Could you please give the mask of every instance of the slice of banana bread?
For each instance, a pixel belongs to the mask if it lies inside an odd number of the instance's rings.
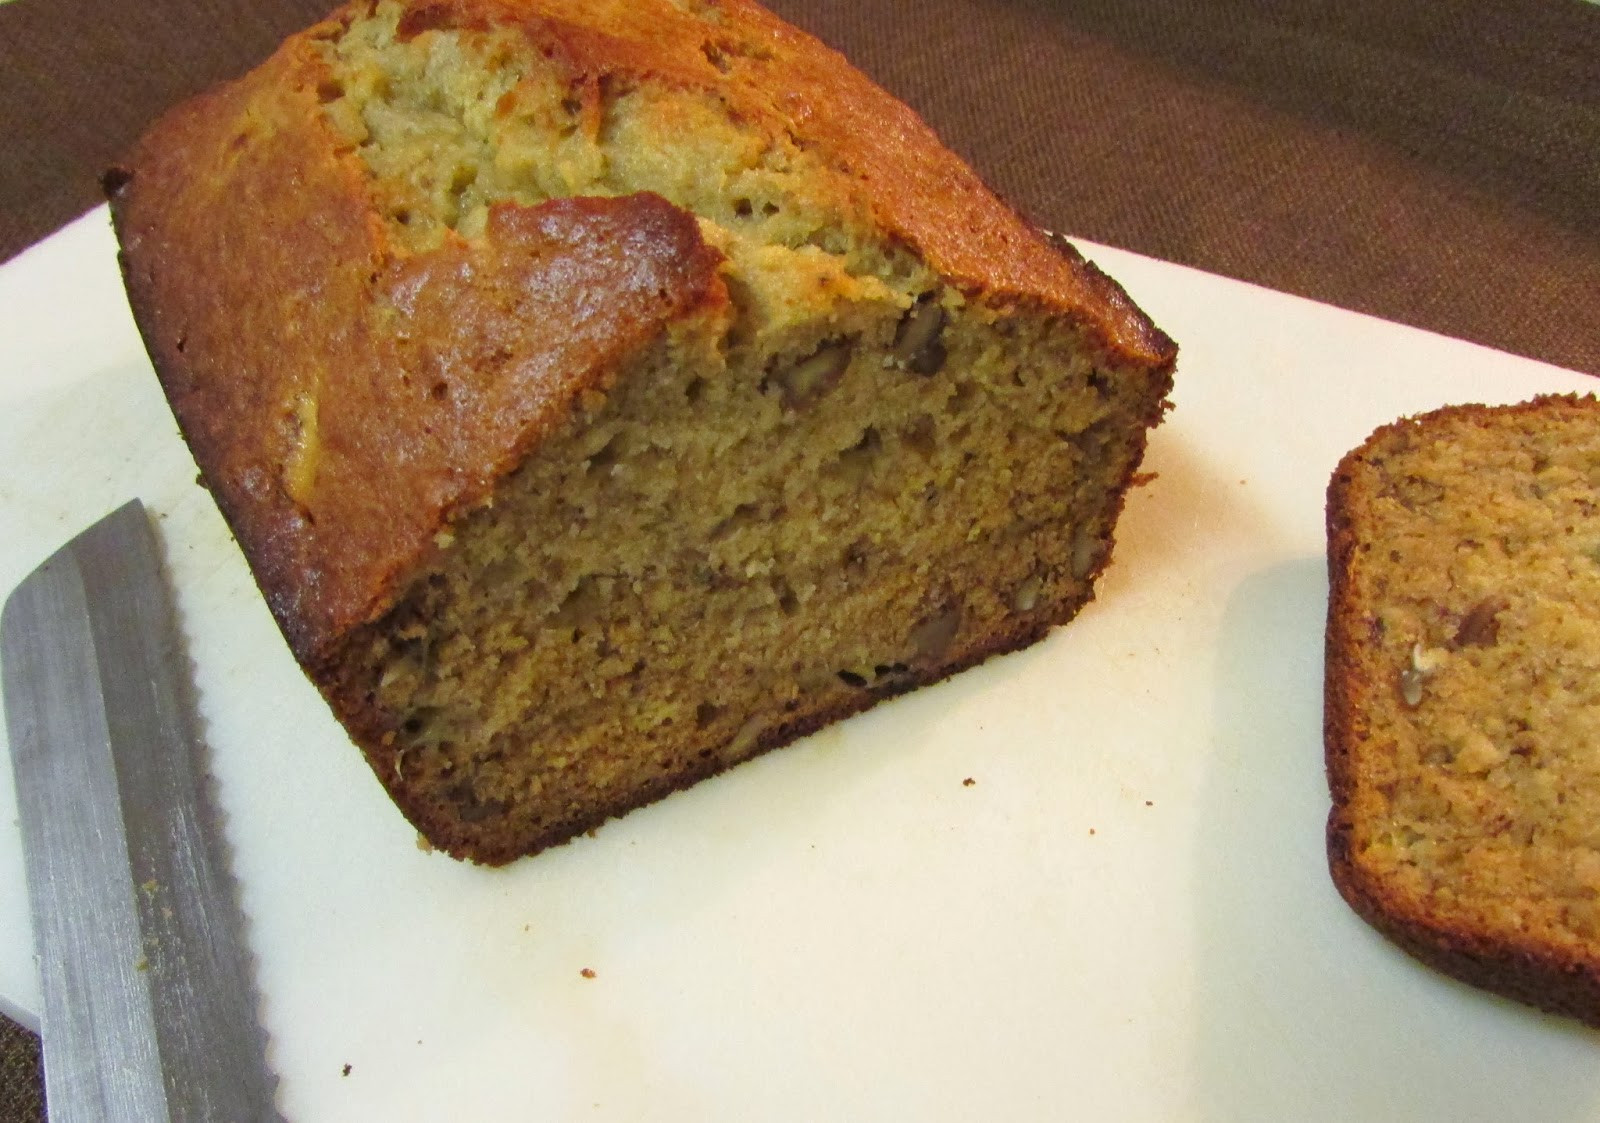
[[[1333,879],[1355,911],[1418,958],[1467,982],[1600,1026],[1600,404],[1591,398],[1545,397],[1515,407],[1453,407],[1382,428],[1341,462],[1328,491],[1328,525],[1331,592],[1326,643],[1326,749],[1332,804],[1327,843]]]
[[[401,808],[436,847],[489,864],[535,851],[881,699],[1034,640],[1081,608],[1110,553],[1114,523],[1170,387],[1175,349],[1110,279],[1021,223],[913,114],[825,47],[744,0],[380,0],[353,4],[287,43],[257,71],[167,115],[107,178],[132,307],[180,426],[292,648]]]

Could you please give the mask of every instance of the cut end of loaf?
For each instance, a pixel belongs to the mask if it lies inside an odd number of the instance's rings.
[[[441,848],[494,862],[540,847],[871,703],[1036,638],[1082,606],[1108,556],[1122,493],[1140,455],[1149,405],[1136,380],[1097,368],[1070,334],[1045,322],[1002,318],[936,291],[908,308],[890,292],[836,308],[832,319],[787,326],[737,321],[725,337],[677,336],[657,347],[500,486],[491,504],[452,527],[433,565],[396,609],[362,638],[351,686],[386,718],[386,750],[374,763]],[[730,337],[769,341],[728,347]]]

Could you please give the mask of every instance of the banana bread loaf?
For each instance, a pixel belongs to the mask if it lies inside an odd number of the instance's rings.
[[[536,851],[884,698],[1037,639],[1084,605],[1111,549],[1113,527],[1170,387],[1175,348],[1106,276],[1020,222],[914,115],[827,48],[745,0],[382,0],[354,3],[289,41],[254,73],[168,113],[107,178],[131,306],[180,427],[290,645],[401,809],[437,848],[491,865]]]
[[[1332,805],[1327,838],[1333,879],[1355,911],[1424,962],[1478,986],[1600,1026],[1600,405],[1590,398],[1546,397],[1514,407],[1457,406],[1382,428],[1340,464],[1327,497],[1331,590],[1327,635],[1325,731]]]

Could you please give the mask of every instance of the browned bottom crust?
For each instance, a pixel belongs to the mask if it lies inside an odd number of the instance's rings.
[[[1471,932],[1450,929],[1413,914],[1407,902],[1395,899],[1382,884],[1371,884],[1349,854],[1349,826],[1335,809],[1327,828],[1327,847],[1332,878],[1343,899],[1362,919],[1412,957],[1431,968],[1467,984],[1553,1014],[1572,1018],[1600,1029],[1600,963],[1564,958],[1557,950],[1516,947]]]

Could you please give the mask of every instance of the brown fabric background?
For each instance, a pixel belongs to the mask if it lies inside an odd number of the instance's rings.
[[[1025,214],[1052,228],[1600,375],[1600,7],[1574,0],[1301,0],[1169,0],[1155,5],[1113,0],[769,0],[777,11],[831,43],[915,108]],[[96,176],[161,108],[262,58],[280,36],[320,16],[333,0],[269,0],[247,5],[221,0],[19,0],[0,7],[0,118],[7,152],[0,162],[0,260],[99,202]],[[39,1118],[36,1068],[32,1037],[0,1024],[0,1123]]]
[[[0,1123],[33,1123],[45,1119],[42,1101],[40,1043],[36,1035],[0,1016]]]

